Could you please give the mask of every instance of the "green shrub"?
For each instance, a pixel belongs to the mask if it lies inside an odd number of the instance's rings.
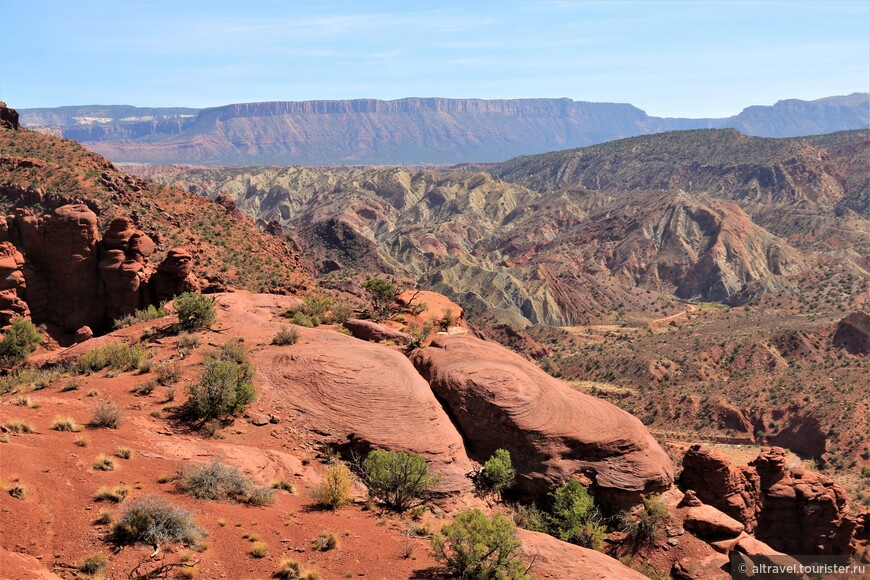
[[[174,299],[174,307],[179,320],[179,324],[182,330],[187,331],[192,331],[209,329],[216,320],[215,300],[199,294],[187,292],[182,294]]]
[[[95,409],[92,417],[88,425],[95,428],[106,428],[117,429],[121,423],[123,415],[119,408],[111,401],[102,401]]]
[[[625,512],[620,519],[620,530],[626,533],[626,543],[635,550],[653,545],[660,536],[662,531],[662,525],[670,516],[666,506],[656,497],[651,497],[643,499],[643,508],[636,516]]]
[[[516,556],[520,544],[516,537],[516,527],[508,518],[498,513],[489,519],[481,510],[473,509],[458,514],[453,523],[444,526],[440,533],[434,535],[432,539],[435,560],[444,564],[450,577],[466,579],[498,579],[511,580],[527,578],[526,567]]]
[[[149,355],[146,345],[139,343],[129,345],[119,342],[89,350],[82,354],[77,363],[77,371],[83,373],[99,371],[107,367],[114,371],[123,372],[136,370]]]
[[[338,509],[350,503],[351,498],[350,493],[352,481],[350,471],[344,463],[340,462],[335,462],[324,469],[321,483],[312,488],[311,492],[313,498],[320,506],[331,509]]]
[[[514,505],[514,521],[518,527],[537,532],[548,533],[549,529],[546,514],[542,511],[534,504],[527,506],[520,504]]]
[[[253,367],[248,359],[240,340],[227,341],[218,354],[207,357],[205,361],[205,370],[198,384],[189,387],[190,396],[187,403],[187,410],[195,418],[206,420],[214,419],[241,412],[255,399],[256,393],[253,386]]]
[[[312,317],[316,316],[322,318],[327,311],[329,310],[333,303],[333,298],[319,295],[310,294],[303,299],[302,311]]]
[[[420,348],[432,333],[434,329],[434,325],[431,321],[427,321],[422,324],[417,324],[413,322],[408,324],[408,332],[409,338],[408,349]]]
[[[301,305],[289,309],[283,313],[283,316],[290,318],[293,323],[299,326],[308,327],[314,327],[319,325],[327,319],[326,315],[333,303],[333,298],[329,297],[311,294],[305,297]]]
[[[307,328],[311,328],[317,326],[321,323],[321,319],[318,317],[313,317],[303,312],[298,311],[292,313],[290,317],[293,324]]]
[[[8,368],[26,359],[29,354],[33,352],[38,345],[42,343],[43,339],[37,327],[31,322],[23,318],[17,318],[12,321],[11,326],[5,331],[0,339],[0,367]]]
[[[349,304],[345,302],[336,302],[330,309],[330,318],[332,322],[341,324],[353,315],[353,307]]]
[[[271,504],[275,502],[275,494],[273,488],[270,486],[258,486],[251,489],[251,490],[246,500],[246,504],[254,506],[262,506]]]
[[[96,553],[86,557],[77,568],[79,572],[90,575],[96,575],[104,569],[108,562],[107,557],[101,553]]]
[[[559,488],[551,495],[553,502],[549,518],[551,528],[555,536],[563,540],[588,548],[600,550],[603,546],[603,540],[606,529],[600,522],[600,515],[594,504],[594,500],[580,483],[575,480],[571,480]]]
[[[161,497],[152,495],[130,502],[122,513],[120,519],[113,527],[110,538],[114,542],[121,545],[140,543],[156,546],[163,544],[180,542],[191,544],[200,540],[205,532],[197,525],[190,512],[173,505]]]
[[[310,571],[304,568],[298,561],[290,559],[285,559],[280,562],[278,569],[273,573],[272,577],[281,580],[320,580],[321,576],[315,571]]]
[[[169,386],[175,384],[181,378],[181,368],[177,362],[164,361],[158,364],[156,368],[156,377],[157,383],[163,386]]]
[[[377,278],[369,278],[360,285],[367,292],[372,309],[372,316],[376,319],[384,319],[394,312],[395,308],[395,302],[399,292],[398,288],[392,283],[386,280]]]
[[[291,328],[282,328],[271,341],[272,345],[280,346],[285,345],[293,345],[298,341],[299,335],[298,330]]]
[[[158,307],[151,305],[144,309],[138,310],[119,319],[114,322],[114,328],[118,329],[130,326],[142,322],[151,321],[166,316],[166,312],[162,304]]]
[[[489,460],[487,460],[482,469],[479,476],[483,484],[493,489],[498,492],[513,486],[515,482],[516,472],[512,465],[510,454],[506,449],[497,449]]]
[[[187,467],[178,475],[177,484],[178,489],[196,499],[202,499],[214,501],[229,501],[238,502],[245,501],[251,485],[250,481],[243,475],[237,467],[226,465],[216,460],[210,463],[197,463]]]
[[[438,483],[439,478],[430,475],[427,463],[423,457],[415,453],[396,451],[375,450],[370,452],[363,464],[363,468],[370,495],[396,511],[403,512],[419,502],[429,489]]]

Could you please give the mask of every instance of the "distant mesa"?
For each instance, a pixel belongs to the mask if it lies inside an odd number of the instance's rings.
[[[627,137],[676,130],[732,127],[746,134],[767,137],[790,137],[870,128],[870,94],[858,93],[812,101],[784,100],[770,106],[753,106],[732,117],[720,119],[663,118],[650,116],[630,104],[585,102],[568,99],[518,99],[508,100],[409,98],[387,101],[372,99],[246,103],[205,109],[175,108],[140,108],[128,106],[78,106],[21,110],[21,120],[24,125],[77,141],[116,162],[219,164],[225,165],[300,164],[448,164],[501,161],[517,156],[591,145]]]

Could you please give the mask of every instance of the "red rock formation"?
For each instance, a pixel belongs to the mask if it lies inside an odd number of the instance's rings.
[[[200,288],[199,281],[193,273],[193,257],[190,252],[182,248],[174,248],[169,251],[167,256],[158,267],[152,281],[155,296],[158,301],[169,300],[174,296],[186,292],[198,292]]]
[[[857,518],[846,513],[846,494],[844,489],[823,475],[800,469],[789,471],[785,468],[786,451],[780,447],[765,448],[757,458],[750,463],[759,473],[762,494],[759,521],[755,534],[758,539],[783,552],[803,554],[828,554],[839,555],[852,553],[851,543],[853,534],[858,524]]]
[[[836,347],[843,348],[852,354],[866,354],[870,353],[870,315],[863,312],[854,312],[843,318],[839,323],[832,341]]]
[[[757,512],[759,508],[760,484],[758,475],[750,468],[743,468],[732,466],[727,458],[705,445],[694,445],[686,453],[683,459],[683,471],[680,477],[680,485],[687,490],[693,490],[702,501],[721,510],[744,525],[749,533],[754,530],[757,522]]]
[[[845,490],[823,475],[801,469],[786,470],[786,451],[780,447],[766,448],[745,468],[732,466],[726,458],[701,445],[695,445],[687,452],[683,462],[684,470],[679,481],[682,487],[696,492],[698,497],[745,524],[748,532],[754,532],[755,538],[778,551],[795,554],[818,554],[837,555],[850,554],[853,535],[859,527],[859,519],[847,512]]]
[[[96,215],[83,203],[59,207],[53,214],[37,220],[35,235],[28,240],[29,233],[23,232],[24,253],[33,273],[34,283],[29,282],[26,298],[35,318],[47,321],[60,327],[65,331],[72,332],[85,325],[96,327],[102,326],[103,319],[97,271],[98,256],[97,245],[99,238]],[[24,215],[21,223],[29,226],[34,222]]]
[[[162,300],[184,291],[198,291],[199,286],[192,272],[192,258],[188,252],[172,250],[159,269],[157,277],[149,260],[156,247],[154,241],[127,218],[119,218],[112,221],[102,239],[99,235],[97,215],[84,204],[71,204],[58,207],[51,216],[37,217],[27,210],[20,209],[1,223],[0,235],[0,327],[12,317],[31,315],[35,321],[49,323],[68,333],[73,333],[84,327],[102,330],[113,321],[155,301],[155,294]]]
[[[301,412],[299,423],[320,435],[323,441],[339,447],[351,446],[364,453],[369,447],[412,451],[423,455],[435,471],[443,475],[439,491],[469,490],[471,484],[466,475],[473,468],[465,452],[462,439],[426,383],[416,372],[406,357],[392,349],[352,338],[332,331],[299,328],[300,339],[292,348],[269,347],[252,356],[259,376],[263,377],[284,404]]]
[[[381,342],[387,340],[403,345],[409,343],[409,338],[407,334],[382,324],[379,324],[372,321],[355,319],[352,318],[345,321],[342,325],[355,337],[364,340],[374,342]]]
[[[600,552],[561,541],[547,534],[519,529],[517,535],[521,543],[520,556],[526,562],[533,563],[531,572],[535,577],[545,579],[561,579],[608,580],[616,579],[625,580],[644,580],[646,576],[624,565],[617,560]]]
[[[16,317],[29,317],[30,311],[24,299],[26,288],[26,283],[23,271],[25,261],[23,255],[9,242],[0,242],[0,329],[6,326]]]
[[[519,475],[518,486],[526,493],[540,495],[571,478],[587,479],[602,498],[612,501],[635,501],[640,494],[667,489],[673,481],[673,469],[669,458],[637,419],[611,404],[571,389],[520,356],[499,345],[466,335],[438,336],[428,348],[419,349],[411,356],[414,364],[447,408],[462,432],[472,454],[483,461],[500,447],[509,450]]]
[[[16,110],[8,107],[4,101],[0,101],[0,127],[15,130],[19,130],[19,115]]]

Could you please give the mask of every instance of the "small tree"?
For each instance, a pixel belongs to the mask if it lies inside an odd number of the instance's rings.
[[[0,366],[9,367],[23,361],[43,340],[42,336],[36,326],[28,320],[19,317],[14,320],[9,328],[5,331],[0,339]]]
[[[362,287],[368,295],[372,307],[373,317],[377,319],[382,319],[386,318],[393,312],[396,299],[399,293],[399,291],[395,285],[387,280],[376,278],[370,278],[362,283]]]
[[[410,508],[421,499],[424,494],[440,480],[437,476],[430,475],[427,463],[423,457],[417,454],[407,452],[378,450],[370,452],[363,464],[363,468],[370,495],[396,511],[403,512]]]
[[[187,292],[175,298],[174,303],[174,307],[178,317],[181,329],[185,331],[190,331],[203,330],[209,328],[216,320],[215,300],[199,294]]]
[[[445,565],[448,573],[451,577],[465,579],[494,579],[517,580],[527,578],[527,568],[516,556],[520,544],[516,537],[516,526],[506,517],[500,514],[495,514],[489,519],[481,510],[473,509],[458,514],[452,524],[445,525],[440,533],[433,535],[432,542],[435,560]]]
[[[483,484],[498,492],[513,486],[516,478],[516,472],[512,465],[510,454],[506,449],[497,449],[489,460],[487,460],[480,473],[480,478]]]
[[[559,488],[551,495],[553,502],[550,518],[550,523],[555,535],[564,541],[568,541],[591,549],[602,549],[605,528],[600,522],[600,516],[593,499],[579,481],[571,480]]]

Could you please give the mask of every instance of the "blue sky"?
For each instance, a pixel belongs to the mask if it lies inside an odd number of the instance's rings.
[[[202,107],[252,101],[367,98],[391,99],[412,96],[493,98],[564,97],[589,101],[628,102],[658,116],[716,117],[733,115],[752,104],[771,104],[783,98],[816,99],[824,96],[870,91],[870,0],[811,2],[618,1],[380,2],[276,1],[0,0],[0,98],[19,108],[81,104],[119,104]]]

